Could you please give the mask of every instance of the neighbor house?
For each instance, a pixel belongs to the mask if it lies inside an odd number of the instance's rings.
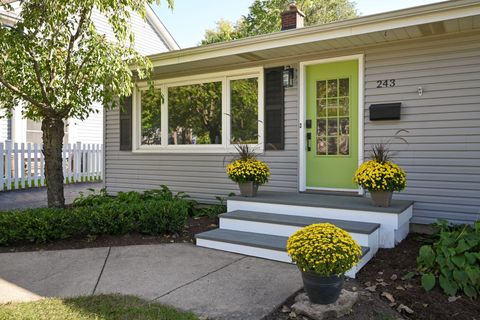
[[[136,39],[135,46],[136,50],[144,55],[150,55],[156,53],[179,49],[179,47],[171,35],[159,19],[151,8],[147,6],[146,22],[137,14],[132,14],[130,23]],[[41,124],[37,122],[23,118],[21,112],[21,108],[17,107],[14,111],[13,118],[9,119],[3,118],[0,119],[0,143],[9,140],[16,143],[42,143],[42,139]],[[92,143],[97,144],[103,144],[103,109],[102,104],[98,103],[94,106],[98,113],[92,113],[86,120],[82,121],[73,119],[69,120],[66,129],[65,143],[75,143],[80,142],[88,144]],[[21,6],[18,1],[11,1],[15,10],[11,12],[0,9],[0,23],[8,25],[12,25],[16,23],[20,17]],[[113,33],[107,19],[97,11],[93,12],[93,20],[98,31],[106,35],[111,41],[115,41]]]

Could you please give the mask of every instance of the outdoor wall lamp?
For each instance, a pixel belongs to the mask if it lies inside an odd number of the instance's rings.
[[[286,87],[293,87],[294,73],[294,69],[289,66],[285,66],[284,70],[282,71],[283,79],[283,86]]]

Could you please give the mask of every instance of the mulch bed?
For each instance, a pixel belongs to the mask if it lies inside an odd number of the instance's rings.
[[[112,235],[90,236],[73,238],[42,244],[36,244],[28,243],[5,247],[0,247],[0,253],[13,252],[23,252],[45,250],[79,249],[97,247],[107,247],[156,244],[165,243],[194,243],[194,236],[201,232],[217,228],[218,218],[202,217],[189,218],[185,229],[181,235],[171,235],[153,236],[136,233],[132,233],[124,235]]]
[[[403,319],[401,315],[394,310],[380,298],[369,292],[361,289],[361,287],[357,281],[352,279],[347,278],[344,284],[344,288],[350,291],[356,291],[360,294],[358,300],[350,314],[340,318],[328,317],[324,319],[359,320],[392,320]],[[288,299],[285,303],[272,313],[262,319],[263,320],[308,320],[305,316],[297,315],[289,308],[295,303],[294,298],[304,290],[300,290]]]
[[[402,279],[407,273],[416,269],[416,258],[423,239],[421,234],[411,234],[394,249],[380,249],[376,255],[357,275],[357,279],[345,281],[345,289],[359,292],[359,300],[349,315],[342,318],[344,320],[391,319],[400,319],[457,320],[480,320],[480,300],[472,300],[462,295],[450,300],[438,287],[427,293],[422,287],[418,276],[410,280]],[[295,317],[288,309],[293,305],[296,294],[263,320],[271,320],[304,319],[303,316]]]
[[[419,249],[422,244],[423,236],[418,234],[411,234],[394,249],[380,249],[376,255],[358,274],[358,280],[363,286],[368,287],[373,291],[372,293],[390,303],[385,296],[381,294],[385,292],[391,294],[395,301],[392,307],[396,309],[401,303],[414,311],[411,314],[403,312],[403,316],[410,319],[433,319],[437,320],[448,319],[456,319],[460,320],[465,319],[480,319],[480,300],[472,300],[467,297],[459,295],[455,301],[449,300],[447,296],[437,287],[428,293],[422,288],[419,276],[409,280],[402,280],[402,277],[411,271],[415,271],[416,265],[416,259]]]

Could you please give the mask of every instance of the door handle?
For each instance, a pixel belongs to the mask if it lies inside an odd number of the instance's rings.
[[[307,132],[306,134],[307,140],[307,151],[311,151],[311,147],[310,143],[312,138],[312,136],[311,132]]]

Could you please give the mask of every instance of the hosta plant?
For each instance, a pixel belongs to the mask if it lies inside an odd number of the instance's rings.
[[[323,276],[342,275],[358,263],[360,259],[362,252],[361,248],[351,236],[348,232],[329,223],[322,223],[308,226],[301,229],[289,237],[287,244],[287,251],[293,262],[304,272],[313,272]]]
[[[418,269],[422,275],[421,280],[422,285],[428,292],[438,284],[446,294],[452,296],[457,294],[457,292],[462,292],[469,297],[473,298],[477,298],[480,292],[480,220],[473,225],[450,226],[446,221],[440,220],[437,224],[439,230],[432,245],[425,245],[420,248],[417,259]]]

